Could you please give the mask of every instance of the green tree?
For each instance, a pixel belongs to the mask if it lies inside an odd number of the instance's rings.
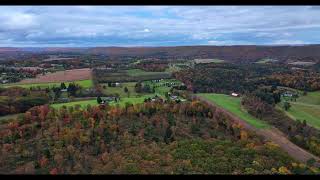
[[[102,100],[100,96],[98,96],[97,99],[97,103],[100,104],[101,104]]]
[[[283,105],[283,106],[286,112],[287,111],[289,110],[291,106],[289,102],[285,101]]]
[[[60,86],[61,89],[66,89],[66,86],[64,82],[62,82]]]

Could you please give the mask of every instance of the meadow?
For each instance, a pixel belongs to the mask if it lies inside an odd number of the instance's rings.
[[[72,81],[85,80],[90,79],[92,78],[91,73],[91,69],[87,68],[82,68],[84,69],[74,69],[62,71],[58,71],[53,73],[49,73],[44,75],[39,75],[35,78],[29,79],[25,79],[20,82],[21,84],[34,83],[51,83],[55,82]]]
[[[219,59],[196,59],[194,60],[196,64],[207,63],[221,63],[226,61]]]
[[[256,63],[261,64],[263,64],[275,62],[278,60],[271,59],[265,58],[267,59],[262,59],[256,62]]]
[[[170,75],[170,72],[149,72],[139,69],[130,69],[126,71],[129,76],[149,76],[164,75]]]
[[[103,93],[107,95],[110,95],[119,94],[120,97],[128,97],[128,95],[125,91],[124,93],[124,88],[127,87],[130,93],[129,92],[130,97],[134,97],[138,95],[135,91],[135,88],[136,82],[128,82],[124,83],[121,83],[121,85],[116,87],[108,87],[108,84],[106,83],[99,84],[103,87],[104,86],[106,87],[104,88],[103,89]]]
[[[0,86],[1,87],[7,88],[11,87],[15,87],[16,86],[25,88],[36,87],[44,88],[51,87],[58,87],[62,84],[60,83],[64,82],[67,87],[71,82],[63,81],[61,81],[61,82],[43,83],[26,83],[28,84],[20,83],[16,83],[4,85]],[[84,88],[91,88],[93,85],[93,83],[91,79],[87,79],[89,80],[83,80],[71,81],[79,85]]]
[[[57,109],[58,109],[64,106],[68,107],[72,106],[79,105],[83,108],[88,107],[86,106],[90,104],[91,106],[95,105],[99,105],[98,104],[96,99],[91,99],[93,100],[89,100],[77,101],[64,103],[50,104],[50,107]]]
[[[196,95],[198,95],[201,97],[205,98],[210,101],[214,103],[218,106],[225,109],[238,117],[242,119],[251,125],[257,128],[267,128],[271,126],[269,125],[261,120],[260,120],[256,118],[251,115],[241,107],[241,98],[237,97],[233,97],[228,95],[223,94],[207,93],[200,93]]]
[[[306,120],[307,124],[308,124],[316,128],[320,129],[320,91],[315,91],[317,92],[310,92],[306,95],[305,96],[301,96],[295,101],[287,101],[289,102],[291,106],[288,111],[284,111],[283,106],[284,99],[283,98],[282,102],[277,105],[277,108],[282,110],[290,117],[295,120],[299,120],[301,121]]]
[[[114,102],[109,103],[109,105],[114,106],[118,105],[121,107],[125,107],[125,106],[127,103],[132,104],[136,104],[143,103],[145,99],[150,97],[150,98],[154,96],[153,94],[148,94],[150,95],[145,95],[134,97],[121,97],[119,102]],[[94,106],[98,105],[97,100],[95,99],[91,99],[93,100],[88,100],[78,101],[63,103],[51,104],[50,107],[57,109],[59,109],[64,106],[68,107],[72,106],[79,105],[83,108],[85,108],[89,105]]]

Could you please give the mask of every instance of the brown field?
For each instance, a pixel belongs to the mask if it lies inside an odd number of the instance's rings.
[[[32,83],[43,83],[60,82],[73,81],[80,80],[84,80],[91,79],[91,69],[87,68],[82,68],[84,69],[75,69],[63,71],[53,72],[55,73],[49,73],[45,75],[39,75],[35,78],[31,79],[25,79],[20,82],[21,84]]]

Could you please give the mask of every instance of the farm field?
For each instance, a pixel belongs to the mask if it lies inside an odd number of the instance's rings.
[[[290,117],[295,120],[299,120],[301,121],[306,120],[307,124],[308,124],[316,128],[320,129],[320,92],[318,91],[316,92],[310,92],[305,96],[301,96],[295,101],[297,102],[291,101],[289,101],[289,102],[291,106],[288,111],[284,111],[282,107],[283,107],[283,101],[277,105],[277,108],[282,110]]]
[[[174,83],[178,85],[182,84],[181,83],[181,82],[175,79],[165,79],[159,82],[145,81],[142,83],[150,85],[150,87],[156,86],[155,87],[155,94],[157,94],[161,96],[164,96],[166,92],[169,92],[171,88],[171,87],[166,86],[163,84],[168,83]]]
[[[125,107],[126,103],[135,104],[143,103],[145,99],[151,97],[149,98],[154,97],[154,94],[148,94],[150,95],[145,95],[138,97],[125,97],[121,98],[119,102],[115,103],[117,102],[111,102],[110,105],[119,105],[121,107]]]
[[[44,75],[39,75],[35,78],[31,79],[25,79],[20,82],[20,84],[35,83],[44,83],[63,82],[71,81],[84,80],[91,79],[91,69],[87,68],[82,68],[84,69],[75,69],[63,71],[59,71],[57,72],[51,73]]]
[[[51,104],[50,107],[57,109],[61,108],[62,106],[71,107],[69,106],[74,106],[78,104],[79,105],[83,108],[85,108],[88,104],[89,106],[89,104],[93,106],[94,105],[98,105],[97,100],[95,99],[91,99],[93,100],[88,100],[78,101],[63,103]]]
[[[63,82],[65,82],[66,87],[67,86],[72,82],[61,81],[62,82],[47,83],[30,83],[32,84],[26,83],[28,84],[17,83],[5,85],[0,86],[1,87],[6,87],[4,88],[12,87],[16,86],[25,88],[36,87],[45,88],[50,87],[54,87],[54,86],[58,87],[62,84],[60,83]],[[89,88],[93,86],[93,83],[91,79],[87,79],[89,80],[84,80],[72,81],[77,84],[84,88]]]
[[[168,75],[171,73],[167,72],[149,72],[139,69],[131,69],[126,71],[129,76],[141,76],[156,75],[161,75],[165,74]]]
[[[256,63],[260,64],[264,64],[268,63],[277,62],[277,60],[271,59],[262,59],[256,62]]]
[[[271,126],[268,124],[254,117],[241,108],[241,102],[240,104],[241,99],[236,97],[232,97],[228,95],[223,94],[207,93],[200,93],[196,95],[198,95],[205,98],[210,101],[211,101],[220,107],[224,108],[225,109],[242,119],[249,123],[251,125],[257,128],[267,128]]]
[[[5,123],[11,120],[12,119],[14,119],[21,115],[25,114],[23,113],[19,113],[17,114],[12,114],[4,116],[1,116],[0,119],[0,124]]]
[[[103,93],[107,95],[110,95],[119,94],[120,97],[127,97],[128,95],[128,94],[124,92],[124,88],[127,87],[130,93],[130,97],[134,97],[138,95],[135,91],[135,88],[136,82],[128,82],[124,83],[121,83],[121,85],[117,87],[108,87],[108,85],[107,83],[103,83],[99,85],[104,86],[107,88],[103,89]]]
[[[196,64],[207,63],[221,63],[226,61],[219,59],[196,59],[194,60]]]
[[[111,102],[109,105],[115,106],[118,105],[121,107],[125,107],[126,103],[134,104],[143,103],[146,97],[147,98],[155,96],[152,94],[149,95],[145,95],[138,97],[121,97],[120,101],[116,103],[117,102]],[[98,105],[96,98],[91,100],[87,100],[71,102],[63,103],[51,104],[50,106],[53,108],[58,109],[64,106],[68,107],[77,105],[77,104],[81,106],[83,108],[88,107],[86,106],[90,104],[92,106]]]

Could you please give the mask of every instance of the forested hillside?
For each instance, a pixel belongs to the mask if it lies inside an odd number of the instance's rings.
[[[48,173],[53,174],[76,173],[100,173],[104,174],[113,173],[143,173],[193,174],[197,173],[234,174],[264,174],[317,173],[317,169],[296,162],[274,144],[269,142],[263,142],[261,138],[233,123],[222,113],[198,101],[182,103],[168,103],[156,102],[130,106],[128,105],[124,108],[105,106],[88,107],[84,109],[77,107],[63,108],[59,110],[52,109],[47,106],[40,106],[30,109],[22,118],[1,126],[0,136],[1,140],[0,173]]]

